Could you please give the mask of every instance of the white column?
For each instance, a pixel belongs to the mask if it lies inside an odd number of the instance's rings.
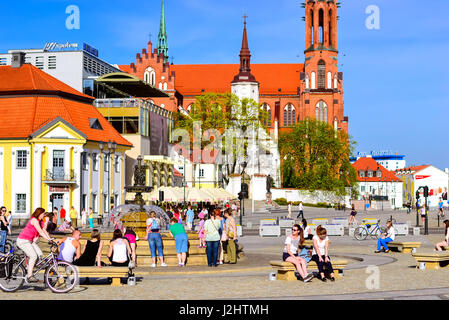
[[[47,199],[41,204],[41,193],[42,195],[41,185],[42,179],[41,181],[42,165],[42,154],[45,150],[44,146],[35,146],[34,152],[33,175],[33,208],[43,207],[44,208],[51,208],[51,205],[49,205],[49,199]]]
[[[82,173],[80,169],[81,169],[81,155],[83,151],[83,147],[77,147],[74,147],[74,154],[73,161],[74,159],[73,167],[76,180],[77,184],[73,190],[72,197],[72,203],[76,210],[77,210],[79,214],[82,210],[80,201],[81,193],[80,194],[81,187],[80,182],[81,184],[81,175]]]

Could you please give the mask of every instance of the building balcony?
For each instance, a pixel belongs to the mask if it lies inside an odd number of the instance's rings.
[[[44,175],[43,181],[44,183],[51,184],[75,184],[76,182],[75,170],[70,170],[69,173],[50,170],[46,170],[45,177]]]

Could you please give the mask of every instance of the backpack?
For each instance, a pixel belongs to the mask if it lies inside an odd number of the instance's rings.
[[[159,225],[156,219],[157,218],[153,218],[151,226],[150,225],[151,230],[159,229]]]

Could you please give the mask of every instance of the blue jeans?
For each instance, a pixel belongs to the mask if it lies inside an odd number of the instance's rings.
[[[387,243],[394,241],[390,238],[386,238],[384,239],[378,239],[378,241],[377,250],[380,251],[382,246],[384,247],[387,252],[389,249],[387,245]]]
[[[154,258],[156,258],[156,248],[159,256],[159,257],[163,257],[163,253],[162,238],[160,233],[149,233],[148,236],[149,245],[151,253],[151,257]]]
[[[1,230],[0,233],[0,252],[5,253],[4,251],[5,249],[5,245],[8,233],[8,231],[6,230]]]
[[[220,241],[206,241],[206,245],[207,245],[206,249],[208,264],[210,266],[217,266],[218,254],[219,245]]]

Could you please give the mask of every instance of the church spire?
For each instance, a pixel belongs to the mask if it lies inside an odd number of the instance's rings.
[[[251,57],[251,53],[249,49],[247,33],[247,24],[246,20],[247,18],[246,13],[243,17],[244,19],[244,25],[242,41],[242,46],[240,52],[240,65],[239,74],[235,76],[233,82],[245,81],[248,82],[256,82],[255,77],[251,73],[251,62],[250,64]]]
[[[164,56],[164,63],[168,61],[169,57],[168,52],[168,45],[166,29],[165,18],[164,0],[162,0],[161,18],[160,25],[160,29],[158,37],[158,54],[162,53]]]

